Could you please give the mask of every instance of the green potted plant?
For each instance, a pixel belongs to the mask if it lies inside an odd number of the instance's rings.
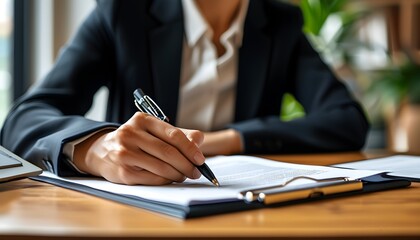
[[[420,153],[420,64],[409,54],[405,54],[405,57],[401,64],[395,64],[383,70],[378,72],[375,80],[373,81],[368,93],[378,97],[379,102],[386,122],[388,126],[389,134],[389,139],[388,143],[391,149],[395,151],[406,151],[414,153]]]

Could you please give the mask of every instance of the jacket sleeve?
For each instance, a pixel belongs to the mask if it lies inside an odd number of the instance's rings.
[[[292,66],[287,85],[288,89],[304,107],[307,116],[302,118],[286,122],[281,121],[279,115],[261,116],[234,124],[230,126],[242,133],[246,153],[299,153],[345,151],[360,150],[364,145],[369,126],[363,110],[359,104],[354,100],[344,84],[337,79],[334,74],[324,62],[310,44],[302,32],[293,51]],[[265,105],[274,105],[269,100],[261,103]]]
[[[105,18],[105,15],[112,15],[112,9],[111,2],[106,2],[98,5],[85,21],[69,45],[63,49],[54,67],[41,83],[31,89],[15,103],[6,119],[1,132],[0,143],[17,154],[41,167],[53,171],[60,176],[76,175],[77,171],[65,161],[62,152],[63,145],[67,142],[105,127],[118,127],[117,123],[98,122],[87,119],[83,116],[89,109],[92,103],[94,94],[100,87],[109,85],[112,80],[110,76],[115,76],[115,68],[112,45],[113,40],[110,33],[112,18]]]

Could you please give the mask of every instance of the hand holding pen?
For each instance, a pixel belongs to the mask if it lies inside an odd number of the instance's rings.
[[[111,182],[132,185],[159,185],[168,184],[174,182],[183,182],[186,178],[195,179],[201,178],[202,174],[195,166],[204,164],[205,158],[199,147],[203,142],[204,138],[204,134],[196,130],[182,130],[146,113],[136,112],[128,121],[117,127],[108,127],[97,131],[80,142],[74,147],[73,163],[78,169],[85,173],[105,178]]]
[[[137,108],[142,112],[147,113],[161,120],[169,123],[169,119],[168,118],[159,107],[149,96],[145,95],[141,89],[136,89],[133,94],[135,99],[134,102]],[[196,165],[197,169],[211,182],[216,186],[220,186],[219,182],[218,181],[211,170],[210,169],[207,164],[204,163],[200,165]]]

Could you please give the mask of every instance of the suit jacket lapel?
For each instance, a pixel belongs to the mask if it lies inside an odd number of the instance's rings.
[[[151,6],[151,14],[161,23],[151,30],[149,35],[150,43],[150,54],[152,70],[152,74],[154,82],[154,94],[153,98],[169,118],[172,123],[175,123],[176,119],[180,73],[182,57],[183,31],[184,32],[182,5],[180,0],[173,0],[169,1],[161,0],[154,0]]]
[[[239,51],[239,60],[236,103],[235,118],[236,122],[242,120],[255,116],[259,103],[260,96],[263,90],[264,84],[266,78],[270,55],[271,43],[269,36],[264,31],[267,22],[263,1],[250,1],[248,13],[245,21],[243,43],[241,48]]]

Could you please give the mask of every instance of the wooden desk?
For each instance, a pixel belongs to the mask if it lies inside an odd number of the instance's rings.
[[[130,238],[196,238],[200,237],[211,238],[227,237],[254,238],[273,237],[283,239],[322,239],[326,238],[335,239],[420,239],[420,183],[413,183],[411,187],[407,188],[342,198],[332,199],[271,209],[254,210],[187,220],[181,220],[69,190],[30,180],[23,180],[0,184],[0,239],[48,239],[63,237],[67,239],[96,238],[113,238],[117,239]],[[385,153],[344,153],[335,154],[268,156],[270,158],[299,163],[316,163],[322,165],[381,156]]]

